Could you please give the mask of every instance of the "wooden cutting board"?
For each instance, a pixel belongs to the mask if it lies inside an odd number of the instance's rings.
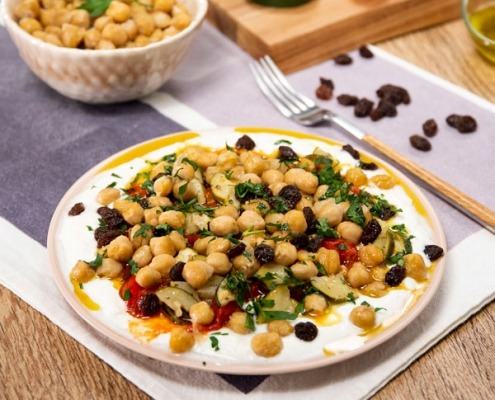
[[[265,7],[246,0],[209,0],[209,20],[241,47],[256,58],[266,54],[271,56],[284,72],[292,72],[331,58],[341,53],[352,50],[366,43],[373,43],[415,30],[460,17],[460,0],[312,0],[308,3],[294,8],[279,8]]]

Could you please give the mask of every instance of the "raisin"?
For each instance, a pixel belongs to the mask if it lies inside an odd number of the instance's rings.
[[[384,221],[386,221],[396,215],[396,214],[397,213],[389,208],[383,208],[380,210],[380,214],[379,217]]]
[[[373,162],[366,162],[360,161],[359,167],[363,170],[367,170],[372,171],[379,169],[378,168],[377,164]]]
[[[303,322],[297,323],[294,327],[294,332],[297,338],[304,341],[312,341],[317,337],[318,333],[318,329],[314,323],[308,321],[307,322]]]
[[[444,250],[440,247],[436,245],[426,245],[424,249],[424,252],[428,257],[430,261],[434,261],[443,256],[444,252]]]
[[[302,196],[302,195],[299,189],[292,185],[286,185],[281,189],[278,196],[283,198],[286,204],[289,209],[294,209],[299,201],[301,200]]]
[[[428,139],[422,136],[415,134],[416,135],[412,135],[409,139],[411,145],[418,150],[423,151],[428,151],[432,148],[431,144]]]
[[[172,281],[184,281],[182,274],[185,264],[185,263],[181,261],[177,261],[171,268],[169,274],[169,276]]]
[[[139,201],[139,203],[143,209],[149,209],[150,207],[150,206],[149,202],[147,198],[141,198]]]
[[[290,239],[290,243],[294,245],[297,249],[298,250],[304,249],[308,246],[309,242],[309,237],[307,234],[303,233],[297,233],[299,234],[294,234]]]
[[[337,99],[338,103],[345,106],[355,106],[358,101],[358,97],[356,96],[351,95],[347,94],[342,94],[337,97]]]
[[[436,135],[438,130],[437,122],[433,119],[429,119],[423,123],[422,127],[424,135],[428,137],[432,137]]]
[[[287,146],[279,146],[279,153],[278,158],[282,160],[287,160],[291,161],[299,159],[297,154],[296,153],[291,147]]]
[[[315,214],[312,208],[305,206],[302,211],[307,224],[307,231],[312,231],[315,227],[317,223],[317,219]]]
[[[80,215],[83,211],[84,213],[85,208],[83,204],[84,203],[77,203],[69,210],[68,215],[71,216],[75,216]]]
[[[408,92],[404,88],[394,85],[390,84],[386,84],[381,86],[376,92],[379,98],[392,102],[394,105],[398,105],[402,103],[405,104],[410,104],[410,97]]]
[[[386,99],[382,99],[378,104],[378,109],[382,110],[384,116],[391,117],[395,117],[397,114],[397,110],[396,105],[392,102]]]
[[[332,80],[320,77],[320,85],[317,89],[316,92],[316,96],[321,99],[324,100],[330,100],[333,95],[334,85]]]
[[[477,130],[477,124],[476,120],[472,117],[468,115],[463,116],[455,114],[451,114],[446,120],[449,126],[453,127],[461,133],[471,133]]]
[[[352,59],[349,55],[345,54],[341,54],[337,56],[334,59],[335,64],[340,65],[347,65],[352,64],[353,60]]]
[[[366,245],[375,241],[381,232],[382,230],[381,226],[377,220],[375,219],[371,219],[366,225],[363,230],[361,241],[364,245]]]
[[[261,263],[263,264],[271,262],[274,259],[275,255],[274,249],[265,244],[260,244],[255,247],[254,251],[254,255],[257,260]]]
[[[375,122],[381,119],[385,116],[385,114],[383,110],[379,108],[375,108],[371,110],[369,114],[370,119]]]
[[[160,309],[160,302],[158,297],[155,293],[147,292],[138,300],[138,306],[143,316],[152,316],[158,313]]]
[[[97,209],[97,213],[101,216],[105,224],[110,230],[123,228],[127,229],[127,224],[126,222],[118,210],[105,207],[101,207]]]
[[[248,136],[247,135],[243,135],[242,137],[238,139],[235,145],[235,148],[238,149],[252,150],[256,145],[254,141]]]
[[[353,158],[357,160],[360,158],[360,153],[356,150],[349,144],[347,144],[342,147],[344,151],[348,152],[352,157]]]
[[[359,99],[354,108],[354,114],[355,116],[360,118],[367,117],[370,113],[373,107],[374,103],[366,98],[361,98],[363,99]]]
[[[120,230],[109,230],[105,227],[100,227],[96,229],[94,233],[94,237],[97,242],[97,247],[100,248],[107,245],[112,241],[119,236],[124,235],[124,232]]]
[[[306,283],[304,284],[295,286],[291,286],[289,287],[290,297],[295,300],[299,302],[303,300],[307,290],[311,289],[312,286],[311,283]]]
[[[369,59],[369,58],[373,58],[374,56],[373,52],[365,45],[362,45],[358,50],[361,57]]]
[[[398,286],[402,282],[406,275],[406,271],[405,267],[399,265],[395,265],[386,273],[385,278],[385,282],[390,286],[394,287]]]
[[[307,246],[306,245],[306,250],[313,253],[317,252],[320,247],[321,247],[323,242],[325,238],[324,237],[319,235],[315,235],[314,237],[310,238],[310,239]]]
[[[246,248],[246,244],[242,242],[239,242],[229,249],[226,254],[230,259],[236,257],[240,255],[244,252]]]

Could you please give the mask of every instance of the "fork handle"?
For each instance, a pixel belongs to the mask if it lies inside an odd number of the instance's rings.
[[[448,183],[431,173],[412,161],[408,159],[398,152],[371,135],[365,134],[362,138],[362,140],[406,170],[421,181],[427,189],[491,232],[495,234],[495,212],[486,207]]]

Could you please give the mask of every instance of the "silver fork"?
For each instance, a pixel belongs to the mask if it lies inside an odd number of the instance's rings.
[[[376,138],[368,134],[356,125],[331,111],[320,107],[312,100],[293,89],[286,78],[269,56],[265,56],[249,65],[259,87],[272,104],[285,116],[304,126],[315,126],[327,121],[377,150],[388,159],[402,170],[410,173],[419,184],[446,202],[495,235],[495,213],[475,200],[405,157]]]

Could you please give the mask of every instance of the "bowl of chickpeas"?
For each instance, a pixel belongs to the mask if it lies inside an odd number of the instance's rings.
[[[208,4],[206,0],[5,0],[0,5],[6,27],[22,58],[33,72],[43,81],[58,92],[67,97],[87,103],[99,104],[124,102],[136,99],[155,91],[165,83],[181,64],[206,13]]]

